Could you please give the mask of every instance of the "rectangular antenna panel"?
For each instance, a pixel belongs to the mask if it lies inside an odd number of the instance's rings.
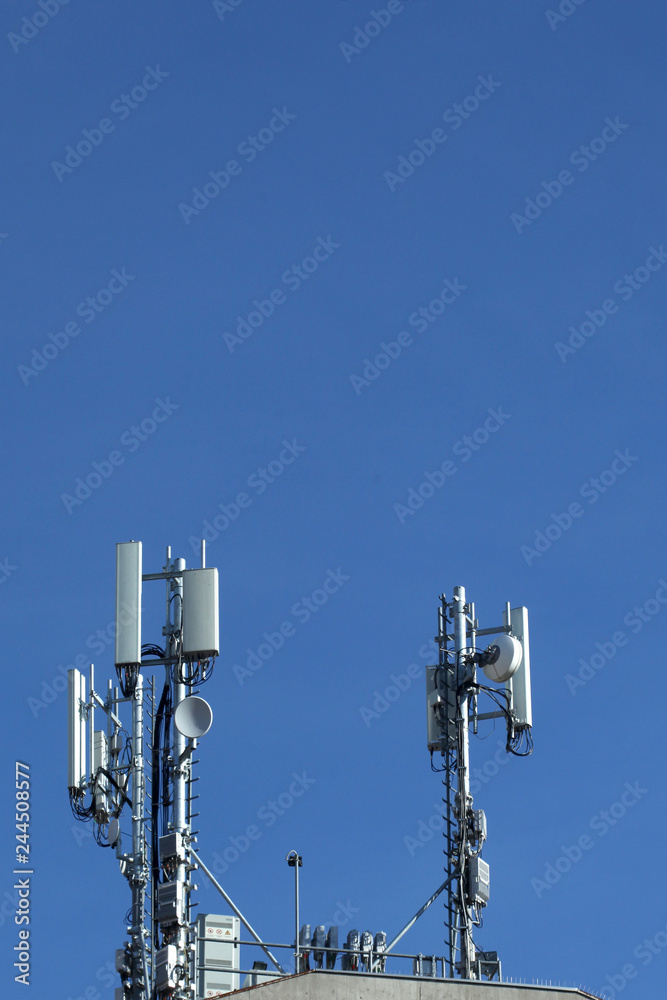
[[[178,984],[177,970],[178,954],[177,948],[173,945],[168,945],[158,950],[155,954],[155,984],[158,990],[173,990]]]
[[[436,689],[435,684],[435,675],[438,667],[426,666],[427,718],[427,746],[429,751],[434,752],[443,749],[442,740],[443,733],[436,717],[436,710],[443,700]]]
[[[469,885],[469,899],[471,903],[478,905],[486,905],[490,897],[490,890],[489,865],[478,855],[471,857],[469,867],[470,884]]]
[[[186,659],[199,659],[218,655],[219,647],[218,568],[187,570],[183,572],[183,654]]]
[[[221,992],[230,992],[239,989],[239,974],[232,971],[239,968],[240,947],[233,942],[240,937],[240,919],[234,915],[199,914],[197,920],[197,934],[196,963],[198,970],[198,995],[202,1000],[215,996]]]
[[[68,788],[81,788],[85,780],[86,763],[86,722],[83,708],[86,698],[86,685],[85,678],[78,669],[72,668],[68,670]]]
[[[183,883],[178,881],[172,881],[159,884],[157,888],[156,920],[161,924],[183,923],[185,911],[184,888]]]
[[[161,836],[158,841],[159,855],[160,862],[170,861],[178,863],[185,863],[187,855],[183,842],[183,837],[180,832],[176,831]]]
[[[142,586],[142,542],[137,542],[117,543],[116,550],[116,568],[115,665],[120,666],[140,665],[141,661],[141,608]]]
[[[524,729],[532,726],[532,707],[528,621],[528,612],[526,607],[519,607],[510,610],[510,625],[512,633],[519,641],[522,647],[523,653],[522,659],[518,669],[512,678],[506,682],[506,687],[511,699],[511,704],[517,719],[517,728]]]
[[[446,750],[456,745],[457,738],[456,725],[456,702],[454,681],[452,668],[448,666],[426,666],[427,719],[427,742],[428,750],[433,752]],[[436,687],[436,677],[439,671],[440,687]]]

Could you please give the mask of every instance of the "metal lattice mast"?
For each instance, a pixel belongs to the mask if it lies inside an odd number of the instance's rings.
[[[128,862],[128,879],[132,892],[131,923],[129,928],[134,988],[132,1000],[141,1000],[148,990],[150,981],[146,951],[146,936],[150,937],[150,929],[146,929],[145,893],[149,881],[146,836],[146,792],[144,772],[144,754],[143,677],[137,670],[132,699],[132,853]]]
[[[465,588],[455,587],[450,603],[442,595],[438,615],[439,665],[427,668],[428,746],[431,753],[441,753],[443,778],[444,830],[447,878],[441,889],[447,888],[446,914],[448,974],[467,979],[500,977],[500,964],[495,952],[478,951],[473,940],[473,931],[481,922],[480,911],[489,900],[489,867],[480,856],[486,836],[486,818],[483,810],[474,810],[470,786],[470,732],[476,733],[480,720],[504,718],[507,725],[507,751],[522,757],[532,752],[532,713],[531,709],[527,612],[525,608],[505,609],[504,625],[481,630],[476,619],[474,605],[466,602]],[[488,694],[497,710],[479,715],[477,702],[479,693]],[[477,649],[477,636],[495,635],[497,640],[484,650]],[[497,689],[477,680],[477,666],[482,667],[487,678],[504,686]]]
[[[192,869],[191,790],[192,755],[198,740],[211,726],[212,712],[204,699],[193,695],[193,689],[210,677],[212,659],[218,655],[218,570],[206,568],[203,544],[201,569],[187,570],[183,559],[172,560],[170,547],[162,573],[142,575],[142,545],[133,541],[117,545],[116,578],[116,639],[115,662],[120,688],[108,684],[106,702],[94,691],[94,669],[90,667],[90,695],[86,697],[86,680],[77,668],[68,670],[68,784],[71,806],[78,820],[92,821],[96,841],[103,846],[115,847],[121,870],[130,885],[131,899],[125,947],[116,951],[116,968],[121,977],[123,1000],[193,1000],[195,992],[189,874]],[[141,607],[142,581],[159,580],[166,582],[165,647],[141,643]],[[165,681],[159,706],[155,706],[154,679],[147,690],[143,675],[157,665],[165,666]],[[107,713],[106,732],[94,730],[95,705]],[[148,696],[151,739],[145,740],[144,698]],[[129,703],[131,716],[128,732],[118,713]],[[121,832],[121,816],[131,821],[131,833]],[[152,776],[146,773],[146,753],[152,761]]]
[[[455,977],[458,948],[458,930],[456,901],[457,883],[453,880],[457,870],[457,842],[456,838],[457,826],[455,811],[455,778],[457,755],[455,746],[447,745],[443,752],[445,776],[443,780],[444,792],[443,796],[445,829],[443,835],[445,839],[446,875],[452,878],[447,888],[446,915],[446,926],[448,930],[447,949],[447,957],[448,973],[450,977]],[[448,659],[449,655],[447,629],[447,603],[443,594],[438,612],[439,626],[437,641],[439,648],[439,668],[445,675],[454,673]],[[453,682],[446,685],[445,691],[453,691]]]
[[[190,765],[186,752],[186,738],[177,728],[174,717],[177,709],[187,695],[187,687],[181,680],[182,661],[183,579],[181,575],[175,575],[166,583],[171,592],[169,606],[173,620],[168,616],[166,630],[168,634],[167,651],[172,664],[172,701],[173,707],[171,744],[172,748],[172,811],[170,829],[180,836],[185,845],[190,845],[191,833],[187,813],[187,805]],[[188,951],[189,899],[185,858],[180,858],[173,881],[179,886],[178,895],[183,899],[183,908],[173,942],[177,950],[177,965],[185,970],[190,968]],[[166,570],[176,574],[181,574],[185,569],[185,560],[179,558]],[[172,995],[175,1000],[189,996],[187,991],[176,990]]]

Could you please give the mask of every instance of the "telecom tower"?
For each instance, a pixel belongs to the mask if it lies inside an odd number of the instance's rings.
[[[142,544],[135,541],[117,544],[115,661],[118,685],[109,680],[105,698],[95,690],[92,664],[87,695],[85,678],[77,668],[68,670],[69,725],[68,754],[68,783],[71,806],[78,819],[93,822],[97,843],[113,848],[132,892],[125,947],[116,951],[116,966],[123,984],[116,992],[116,1000],[152,1000],[168,996],[172,1000],[193,1000],[195,993],[195,932],[191,919],[190,901],[193,841],[192,755],[198,739],[210,729],[212,714],[209,705],[195,691],[210,677],[219,648],[218,569],[205,567],[204,544],[200,569],[186,569],[184,559],[172,560],[170,547],[162,573],[142,575]],[[163,646],[141,642],[141,601],[143,580],[166,583],[166,620]],[[154,676],[148,687],[144,676],[155,667],[165,667],[162,691],[156,698]],[[105,729],[95,729],[95,712],[98,707],[107,715]],[[129,706],[132,719],[127,729],[122,720]],[[128,821],[132,834],[121,833],[121,821]],[[145,759],[150,760],[150,776],[146,772]]]
[[[465,588],[455,587],[450,603],[442,594],[438,617],[439,664],[426,668],[427,694],[427,730],[432,769],[444,772],[445,850],[447,857],[447,878],[436,894],[447,888],[446,917],[448,952],[445,959],[449,976],[467,979],[502,978],[497,952],[478,951],[473,940],[473,930],[481,924],[480,911],[489,901],[489,866],[480,856],[487,832],[485,812],[474,809],[470,786],[469,734],[477,733],[479,721],[503,718],[507,726],[506,752],[525,757],[532,752],[532,719],[527,608],[505,606],[503,626],[480,629],[475,614],[474,604],[466,603]],[[496,706],[492,712],[478,713],[479,694],[487,694]],[[488,635],[495,635],[493,643],[484,649],[477,649],[477,638]],[[499,687],[477,682],[477,666],[481,667],[487,679],[503,686]],[[432,756],[438,752],[443,766],[435,768]]]
[[[114,1000],[195,1000],[238,988],[238,974],[247,973],[252,983],[286,972],[195,851],[196,833],[193,829],[193,751],[212,723],[212,709],[196,692],[210,678],[219,648],[218,569],[206,567],[203,541],[200,568],[187,570],[183,559],[172,559],[169,547],[162,573],[142,574],[142,542],[118,543],[116,555],[115,664],[118,684],[108,680],[104,697],[96,688],[92,664],[88,682],[78,669],[68,670],[68,783],[71,808],[78,819],[92,822],[97,843],[114,850],[131,895],[124,947],[116,950],[116,968],[122,979]],[[310,924],[299,930],[298,865],[295,860],[296,919],[295,969],[308,970],[311,949],[316,967],[334,971],[338,954],[344,970],[384,974],[388,954],[445,889],[449,953],[443,958],[415,955],[415,975],[436,977],[438,961],[446,976],[474,980],[501,978],[497,953],[477,950],[472,935],[489,897],[489,868],[480,856],[486,836],[486,814],[473,808],[469,776],[469,736],[482,720],[504,718],[507,726],[507,751],[522,757],[533,751],[527,609],[506,607],[503,626],[480,629],[463,587],[456,587],[451,603],[442,595],[438,631],[439,663],[426,668],[428,741],[432,769],[444,772],[446,880],[388,944],[384,933],[350,931],[342,950],[338,946],[338,927],[318,926],[311,941]],[[166,590],[163,644],[142,644],[142,582],[163,580]],[[204,872],[236,916],[202,914],[192,920],[192,871]],[[241,923],[277,970],[265,973],[266,963],[255,963],[252,970],[238,968]],[[484,692],[494,701],[494,712],[478,713],[478,698]],[[164,667],[164,681],[158,693],[152,671]],[[105,712],[105,728],[95,729],[95,711]],[[496,636],[484,650],[477,647],[478,636]],[[477,667],[497,686],[478,683]],[[440,753],[443,766],[434,768],[433,755]]]

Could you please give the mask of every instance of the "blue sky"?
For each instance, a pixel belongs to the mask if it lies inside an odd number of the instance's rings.
[[[214,709],[214,726],[201,744],[201,854],[210,863],[257,825],[262,833],[221,875],[224,886],[267,940],[292,940],[292,875],[283,858],[293,848],[303,854],[302,919],[394,934],[443,879],[440,836],[413,847],[441,795],[426,749],[423,678],[440,593],[464,584],[482,625],[498,625],[505,601],[530,608],[535,754],[494,766],[500,731],[472,743],[472,764],[482,773],[474,804],[487,812],[492,893],[478,943],[499,952],[506,977],[574,982],[630,1000],[659,994],[667,960],[664,857],[656,850],[665,821],[664,629],[667,563],[662,527],[667,217],[664,210],[664,7],[655,0],[454,4],[439,0],[247,0],[234,4],[150,5],[5,1],[1,11],[4,156],[0,232],[5,348],[0,374],[5,412],[1,586],[7,670],[2,723],[11,756],[31,764],[33,995],[109,1000],[116,982],[104,970],[121,943],[129,893],[113,859],[73,826],[66,790],[66,706],[59,669],[93,656],[98,678],[112,676],[115,542],[141,538],[146,572],[161,569],[166,544],[196,567],[197,539],[208,533],[208,562],[220,569],[222,651],[206,695]],[[12,979],[13,762],[7,755],[2,925],[7,996],[23,995]],[[443,953],[443,909],[438,901],[401,943],[409,952]],[[146,588],[144,641],[160,640],[162,590]],[[584,836],[592,843],[548,890],[535,883]],[[293,633],[254,670],[258,648],[287,621]],[[280,816],[267,804],[289,794],[297,773],[307,787]],[[305,613],[326,579],[339,581],[324,605]],[[399,699],[382,701],[393,675],[404,675]],[[204,888],[199,909],[218,910],[212,889]]]

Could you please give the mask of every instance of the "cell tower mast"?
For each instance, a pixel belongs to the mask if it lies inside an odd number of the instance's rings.
[[[470,732],[477,733],[479,721],[504,717],[507,725],[506,752],[525,757],[532,752],[532,719],[527,609],[505,607],[504,625],[480,630],[475,614],[474,604],[466,603],[465,588],[460,586],[454,589],[451,602],[442,596],[438,616],[439,664],[427,669],[427,730],[432,769],[443,771],[447,878],[441,889],[447,888],[446,916],[449,976],[470,979],[502,977],[497,952],[478,951],[473,939],[474,928],[481,924],[480,911],[489,901],[489,866],[480,856],[486,836],[486,816],[482,810],[474,810],[470,786]],[[479,714],[478,698],[483,692],[495,703],[495,711]],[[477,637],[495,634],[495,641],[485,649],[477,648]],[[494,687],[478,682],[477,667],[482,668],[486,678],[504,687]],[[441,754],[442,767],[434,767],[434,753]]]
[[[189,874],[193,869],[192,793],[192,754],[198,739],[209,730],[213,716],[207,702],[194,693],[210,676],[219,645],[217,568],[206,569],[203,542],[201,568],[187,570],[183,559],[172,560],[170,547],[162,573],[142,575],[142,543],[128,542],[117,545],[116,572],[116,633],[115,662],[119,685],[114,687],[109,679],[105,700],[94,688],[94,670],[91,664],[88,697],[85,678],[78,669],[69,669],[68,785],[72,809],[79,820],[92,821],[97,842],[115,849],[122,873],[128,879],[132,900],[125,947],[116,951],[116,968],[122,979],[116,1000],[194,1000],[196,978],[194,929],[191,922]],[[141,644],[141,601],[143,580],[166,582],[166,623],[162,630],[165,645]],[[164,686],[156,708],[155,681],[144,685],[144,676],[152,667],[165,667]],[[106,730],[95,730],[94,715],[97,707],[106,714]],[[130,819],[129,846],[124,849],[121,818]],[[120,718],[129,702],[132,721],[127,729]],[[146,758],[151,761],[151,781],[146,776]]]

